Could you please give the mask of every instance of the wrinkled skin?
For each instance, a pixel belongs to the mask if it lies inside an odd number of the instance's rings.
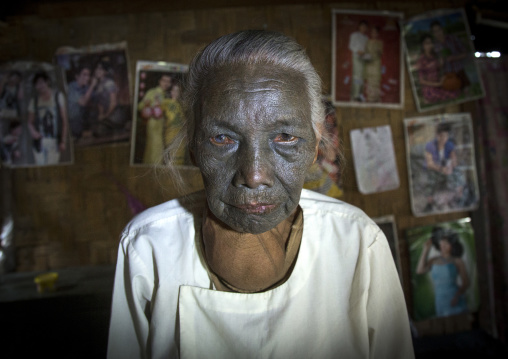
[[[318,140],[312,126],[309,99],[304,87],[303,77],[298,73],[268,65],[238,65],[217,70],[204,84],[196,116],[195,145],[192,150],[195,161],[202,173],[209,208],[217,218],[238,232],[263,233],[273,228],[292,213],[298,205],[306,173],[316,156]]]

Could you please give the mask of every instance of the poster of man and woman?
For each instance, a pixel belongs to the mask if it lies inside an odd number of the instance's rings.
[[[96,45],[79,48],[65,47],[58,48],[54,56],[54,63],[65,71],[69,123],[69,131],[76,146],[88,146],[129,140],[131,132],[131,101],[130,86],[127,56],[127,45],[125,41],[120,43]]]
[[[403,69],[402,35],[400,25],[402,14],[382,11],[372,12],[345,10],[333,10],[332,19],[333,29],[332,52],[332,95],[333,103],[337,106],[377,107],[396,108],[401,108],[403,104],[403,88],[404,84]]]
[[[406,231],[410,260],[411,283],[413,296],[413,320],[419,321],[436,317],[444,317],[477,311],[479,303],[478,274],[476,264],[475,240],[470,218],[463,218],[458,220],[430,225],[411,228]]]
[[[415,100],[418,111],[425,111],[453,104],[474,100],[484,96],[484,90],[482,82],[474,55],[474,49],[465,13],[462,9],[454,9],[429,12],[407,20],[404,25],[403,32],[405,41],[407,62]]]
[[[131,157],[131,165],[161,165],[165,163],[164,156],[166,150],[175,140],[184,123],[184,112],[180,104],[180,100],[183,82],[188,69],[187,65],[163,62],[143,61],[138,61],[136,65],[135,101],[133,108],[134,123],[132,136]],[[173,152],[172,164],[178,166],[191,165],[190,155],[184,146],[180,146],[177,150]]]

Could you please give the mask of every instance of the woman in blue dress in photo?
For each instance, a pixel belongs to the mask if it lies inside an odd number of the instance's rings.
[[[458,234],[450,230],[446,230],[440,227],[434,227],[432,233],[432,237],[426,241],[424,248],[418,262],[416,273],[421,274],[430,273],[434,287],[435,303],[436,316],[447,316],[459,314],[467,311],[467,306],[466,299],[464,295],[469,286],[469,279],[464,261],[461,258],[463,251],[463,247],[459,239]],[[428,260],[429,252],[433,245],[441,254]]]

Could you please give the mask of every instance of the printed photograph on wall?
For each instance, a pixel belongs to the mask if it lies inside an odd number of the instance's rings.
[[[341,170],[343,165],[341,154],[341,132],[337,123],[335,107],[327,96],[323,101],[325,108],[325,118],[323,136],[318,149],[318,155],[316,160],[309,170],[303,187],[336,198],[343,196]]]
[[[188,65],[162,62],[138,61],[136,67],[135,98],[133,109],[134,124],[132,133],[131,160],[131,165],[152,165],[163,164],[163,155],[165,150],[173,141],[183,125],[184,115],[180,102],[181,91],[184,78],[188,70]],[[174,154],[175,158],[171,161],[176,165],[191,165],[190,158],[185,146],[181,146]]]
[[[475,238],[469,217],[453,221],[411,228],[406,231],[410,258],[410,267],[413,304],[413,320],[418,321],[438,317],[443,317],[462,314],[477,310],[479,304],[478,275],[476,267]]]
[[[58,48],[54,56],[54,62],[65,70],[66,83],[70,130],[76,146],[89,146],[121,141],[128,141],[131,133],[131,102],[126,41],[122,43],[95,45],[81,48],[63,47]]]
[[[11,167],[43,166],[69,164],[73,163],[73,144],[70,137],[67,106],[61,69],[50,64],[37,62],[14,62],[0,67],[0,157],[3,165]]]
[[[413,214],[417,216],[472,210],[477,208],[479,201],[479,195],[473,136],[472,120],[469,113],[450,114],[404,119],[406,147],[411,203]]]
[[[412,18],[406,21],[403,27],[407,64],[417,109],[421,112],[445,106],[451,104],[460,103],[484,97],[484,90],[481,78],[474,55],[474,49],[467,20],[463,9],[451,9],[430,12]]]
[[[164,163],[163,155],[167,147],[171,144],[182,127],[184,120],[184,115],[180,100],[182,85],[188,69],[187,65],[164,62],[138,61],[136,67],[135,103],[133,107],[134,124],[132,134],[131,165],[159,165]],[[176,166],[191,165],[190,157],[184,145],[174,152],[175,157],[172,161]]]
[[[383,11],[371,12],[348,10],[333,10],[332,15],[333,32],[332,37],[332,101],[336,106],[375,107],[398,108],[403,107],[403,89],[404,83],[401,22],[403,14]]]
[[[366,128],[352,130],[350,134],[355,172],[359,191],[363,194],[369,194],[387,191],[398,188],[400,184],[394,150],[391,129],[389,125]]]
[[[378,225],[385,235],[388,241],[389,245],[401,282],[402,282],[402,276],[400,260],[399,245],[397,233],[397,229],[394,215],[387,215],[381,217],[373,218],[374,222]]]

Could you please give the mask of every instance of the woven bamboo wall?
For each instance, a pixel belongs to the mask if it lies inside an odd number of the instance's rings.
[[[196,5],[194,11],[179,3],[179,11],[159,2],[142,10],[129,2],[121,8],[121,2],[108,1],[104,2],[80,2],[72,6],[67,3],[46,4],[32,10],[34,14],[10,18],[5,26],[0,28],[0,61],[25,59],[50,62],[56,48],[65,45],[76,47],[127,40],[131,74],[134,78],[135,61],[140,60],[161,60],[186,64],[202,46],[218,36],[241,29],[260,28],[281,31],[292,36],[306,48],[313,63],[323,79],[325,92],[330,91],[331,75],[331,8],[401,11],[407,17],[436,8],[455,8],[461,6],[464,1],[428,1],[417,3],[406,1],[364,1],[333,3],[315,3],[273,6],[220,7],[216,8]],[[122,189],[126,189],[148,207],[178,196],[176,190],[162,173],[157,179],[149,168],[129,167],[129,144],[117,144],[108,146],[75,149],[75,165],[43,168],[17,169],[11,171],[14,204],[17,271],[56,269],[69,266],[111,264],[115,262],[119,234],[132,215]],[[470,214],[461,213],[417,218],[411,215],[403,126],[404,117],[418,116],[406,71],[405,76],[405,105],[403,110],[344,108],[336,109],[341,129],[347,163],[343,200],[361,208],[372,217],[394,214],[398,228],[404,287],[409,304],[411,303],[409,283],[408,256],[404,238],[405,228],[462,218]],[[349,133],[352,129],[390,124],[392,131],[401,186],[396,190],[372,195],[362,195],[357,188],[352,162]],[[463,318],[453,322],[435,321],[423,324],[422,331],[445,332],[467,327],[470,321]],[[474,112],[474,103],[468,103],[425,114],[451,112]],[[200,189],[203,185],[196,171],[187,171],[191,190]]]

